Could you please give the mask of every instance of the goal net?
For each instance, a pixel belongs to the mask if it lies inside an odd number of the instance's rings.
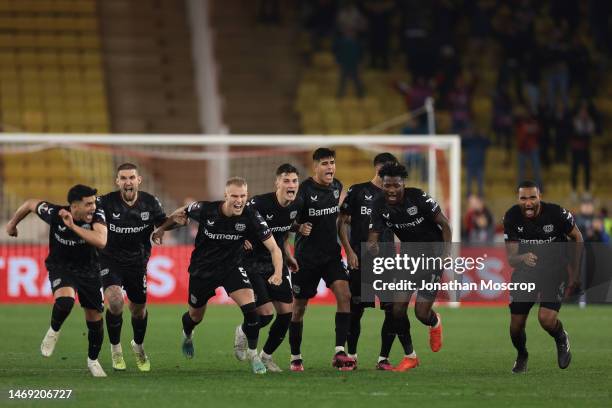
[[[460,234],[460,139],[456,136],[313,136],[291,135],[260,136],[210,135],[145,135],[11,134],[0,134],[0,165],[2,210],[0,214],[3,227],[19,205],[28,198],[39,198],[65,206],[67,190],[74,184],[81,183],[97,188],[100,195],[114,190],[117,165],[126,162],[137,164],[144,179],[140,189],[157,195],[168,213],[190,200],[222,200],[225,180],[232,175],[247,178],[250,196],[274,190],[275,169],[282,163],[291,163],[299,169],[301,181],[312,174],[312,150],[323,145],[336,151],[336,177],[344,184],[344,192],[353,184],[370,180],[374,175],[372,158],[380,152],[392,152],[410,170],[407,185],[422,188],[435,198],[450,219],[453,227],[454,241],[458,242]],[[44,264],[48,232],[48,226],[31,214],[19,225],[19,238],[9,238],[4,231],[0,240],[0,268],[6,268],[7,274],[1,273],[6,293],[0,294],[0,301],[29,297],[44,300],[49,293]],[[186,228],[169,235],[166,246],[154,249],[154,258],[149,266],[150,290],[159,294],[158,301],[173,301],[163,293],[176,292],[183,283],[175,280],[173,284],[162,272],[170,270],[184,275],[194,231]]]

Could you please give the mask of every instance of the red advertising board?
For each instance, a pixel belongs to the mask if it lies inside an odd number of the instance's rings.
[[[47,303],[51,301],[51,291],[44,262],[48,249],[46,245],[0,245],[0,303]],[[149,303],[183,304],[187,302],[188,276],[187,269],[192,246],[173,246],[171,247],[155,247],[149,262],[147,284]],[[491,280],[501,282],[507,281],[510,271],[503,247],[499,248],[492,247],[486,248],[462,248],[462,256],[481,256],[486,253],[486,268],[481,271],[471,270],[464,273],[460,279],[464,282],[478,282],[482,280]],[[507,292],[491,290],[485,291],[463,292],[460,301],[472,303],[507,303]],[[335,304],[334,295],[320,282],[317,296],[311,302],[322,304]],[[232,302],[222,289],[218,289],[216,297],[210,303],[227,303]],[[449,299],[442,292],[438,299]]]

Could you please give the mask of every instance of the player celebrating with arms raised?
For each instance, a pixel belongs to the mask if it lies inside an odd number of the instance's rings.
[[[235,176],[226,182],[225,200],[209,202],[205,201],[195,202],[176,210],[168,220],[157,229],[153,236],[154,243],[161,243],[164,232],[177,224],[186,225],[187,217],[199,223],[198,233],[195,239],[195,247],[192,253],[189,268],[189,309],[182,317],[183,333],[182,353],[189,359],[194,355],[192,335],[194,329],[203,319],[208,300],[215,295],[215,289],[222,286],[230,297],[241,309],[244,319],[241,329],[247,339],[248,349],[246,354],[251,363],[253,372],[257,374],[266,374],[266,369],[257,352],[257,347],[259,328],[259,319],[252,286],[242,262],[243,245],[247,237],[257,237],[270,253],[274,271],[268,281],[274,285],[280,285],[282,281],[283,260],[281,251],[276,244],[272,233],[263,219],[255,209],[246,206],[248,194],[246,180]]]
[[[379,175],[382,179],[382,186],[384,194],[375,201],[372,208],[372,227],[369,234],[368,243],[368,248],[371,253],[377,254],[379,250],[378,244],[380,234],[387,228],[391,229],[402,243],[452,242],[452,231],[448,220],[441,210],[437,202],[420,189],[404,187],[407,172],[404,166],[393,164],[386,164],[379,170]],[[437,290],[418,290],[415,305],[415,314],[418,320],[429,328],[429,338],[431,350],[436,352],[442,348],[442,328],[440,315],[431,310],[437,294]],[[397,336],[404,347],[405,357],[394,370],[399,371],[406,371],[419,366],[419,361],[413,348],[410,333],[410,325],[407,315],[407,310],[412,293],[408,293],[407,297],[398,302],[394,302],[393,312]],[[431,271],[431,278],[427,276],[427,281],[439,281],[443,270]]]
[[[292,371],[304,371],[301,353],[301,347],[303,328],[303,319],[309,299],[316,295],[321,277],[336,296],[337,310],[335,317],[335,354],[332,361],[333,366],[342,370],[354,370],[356,361],[346,355],[345,346],[350,324],[350,293],[347,273],[342,262],[340,246],[337,240],[337,218],[339,210],[339,201],[342,185],[334,176],[336,167],[334,151],[326,148],[318,148],[312,153],[314,174],[300,185],[298,194],[305,204],[298,216],[298,222],[301,226],[296,237],[295,253],[300,269],[292,275],[294,298],[293,313],[289,331],[289,340],[291,348],[291,362],[290,367]]]
[[[98,260],[96,248],[103,249],[107,241],[107,231],[103,213],[96,210],[95,197],[97,190],[83,185],[75,185],[69,191],[67,197],[69,206],[65,207],[34,199],[27,200],[20,206],[6,227],[8,235],[18,237],[17,225],[30,213],[35,213],[50,226],[49,233],[49,254],[45,261],[53,293],[54,301],[51,317],[51,325],[41,343],[41,352],[44,357],[51,357],[58,340],[62,325],[72,310],[77,293],[81,305],[84,309],[89,341],[87,365],[93,377],[105,377],[106,375],[98,360],[104,334],[102,313],[104,306],[101,291]]]
[[[578,276],[581,246],[583,238],[575,223],[572,214],[558,205],[541,201],[539,186],[533,182],[525,181],[518,186],[518,203],[509,209],[504,216],[504,230],[509,264],[513,267],[512,282],[536,282],[536,290],[532,292],[517,292],[512,294],[510,306],[511,317],[510,334],[512,342],[517,351],[517,357],[512,369],[512,373],[525,373],[527,369],[528,353],[526,347],[526,337],[525,328],[528,315],[539,294],[540,300],[538,318],[540,325],[555,339],[559,368],[566,369],[571,361],[569,337],[558,317],[564,295],[565,288],[579,286]],[[568,239],[576,243],[573,251],[567,251]]]
[[[106,324],[111,346],[112,367],[116,370],[125,370],[126,366],[123,357],[120,339],[124,301],[122,286],[127,294],[133,331],[132,349],[135,355],[138,369],[142,371],[150,371],[150,361],[143,348],[143,343],[147,326],[148,314],[146,307],[146,281],[147,265],[151,252],[150,237],[155,226],[159,226],[167,219],[158,198],[138,189],[142,181],[135,164],[125,163],[118,166],[116,181],[118,190],[97,198],[97,207],[104,211],[109,231],[107,246],[100,252],[100,271],[105,297],[108,301],[108,308],[106,312]]]

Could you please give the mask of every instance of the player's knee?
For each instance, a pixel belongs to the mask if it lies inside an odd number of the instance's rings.
[[[130,305],[131,316],[137,319],[144,319],[146,315],[146,304],[136,304],[132,303]]]
[[[306,305],[304,304],[299,304],[295,303],[293,307],[292,316],[292,320],[295,321],[302,321],[305,314],[306,309]]]
[[[415,310],[415,315],[418,320],[423,323],[425,323],[429,320],[430,314],[431,313],[430,309],[416,307]]]
[[[394,304],[392,308],[392,314],[394,319],[402,319],[406,317],[407,310],[405,306],[400,304]]]
[[[117,290],[113,289],[107,290],[106,295],[108,302],[108,306],[111,312],[116,315],[121,314],[123,310],[124,304],[123,294],[120,288]]]
[[[194,323],[198,323],[202,321],[205,311],[205,307],[199,308],[193,308],[189,307],[188,314],[191,319]]]
[[[260,315],[259,318],[259,327],[262,328],[266,327],[273,319],[273,315],[272,314],[268,314],[266,315]]]
[[[557,318],[555,315],[543,314],[539,314],[538,317],[539,322],[542,328],[547,329],[552,329],[556,326],[557,322]]]
[[[72,310],[73,306],[74,306],[75,300],[74,298],[65,296],[62,296],[55,299],[55,305],[62,311],[68,313]]]

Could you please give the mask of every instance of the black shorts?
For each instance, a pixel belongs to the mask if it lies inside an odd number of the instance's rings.
[[[514,271],[511,280],[514,284],[522,282],[527,283],[536,283],[535,290],[530,292],[526,290],[516,290],[511,292],[509,306],[511,314],[519,314],[524,315],[528,314],[536,302],[539,302],[541,308],[545,308],[556,311],[560,310],[567,285],[566,273],[560,270],[556,275],[552,274],[546,279],[535,279],[532,274],[525,273],[521,271]]]
[[[100,261],[100,275],[102,282],[103,289],[105,290],[110,286],[116,285],[124,289],[130,302],[137,304],[142,304],[146,303],[147,287],[146,261],[142,266],[134,265],[122,265],[114,260],[103,257]]]
[[[349,281],[348,273],[340,257],[334,258],[326,262],[317,263],[302,257],[296,257],[300,269],[297,272],[293,273],[291,278],[294,296],[297,299],[309,299],[313,297],[317,294],[317,290],[320,280],[323,279],[329,288],[335,281],[340,280]]]
[[[273,265],[269,262],[255,262],[245,263],[245,267],[252,286],[254,291],[256,303],[258,307],[269,302],[274,301],[285,303],[292,303],[293,299],[292,290],[288,268],[283,264],[283,276],[282,283],[278,286],[269,283],[268,279],[273,275],[274,271]]]
[[[104,307],[104,303],[101,288],[101,282],[99,276],[97,276],[93,270],[91,274],[85,275],[81,273],[75,273],[75,269],[70,267],[56,266],[51,267],[47,266],[49,277],[53,294],[57,290],[63,287],[70,287],[74,289],[77,295],[81,308],[96,310],[103,313]]]
[[[404,303],[409,302],[413,294],[416,292],[416,302],[433,302],[436,300],[438,289],[434,286],[433,288],[421,289],[410,291],[401,291],[394,294],[394,302]],[[415,283],[416,287],[421,288],[424,282],[429,283],[439,283],[443,274],[443,270],[437,270],[433,271],[428,271],[418,272],[414,275],[411,275],[406,279]]]
[[[189,305],[195,308],[203,307],[207,303],[209,299],[215,296],[215,289],[222,286],[228,294],[241,289],[253,289],[245,268],[237,266],[233,266],[213,273],[206,273],[190,274],[189,281],[189,296],[188,301]]]

